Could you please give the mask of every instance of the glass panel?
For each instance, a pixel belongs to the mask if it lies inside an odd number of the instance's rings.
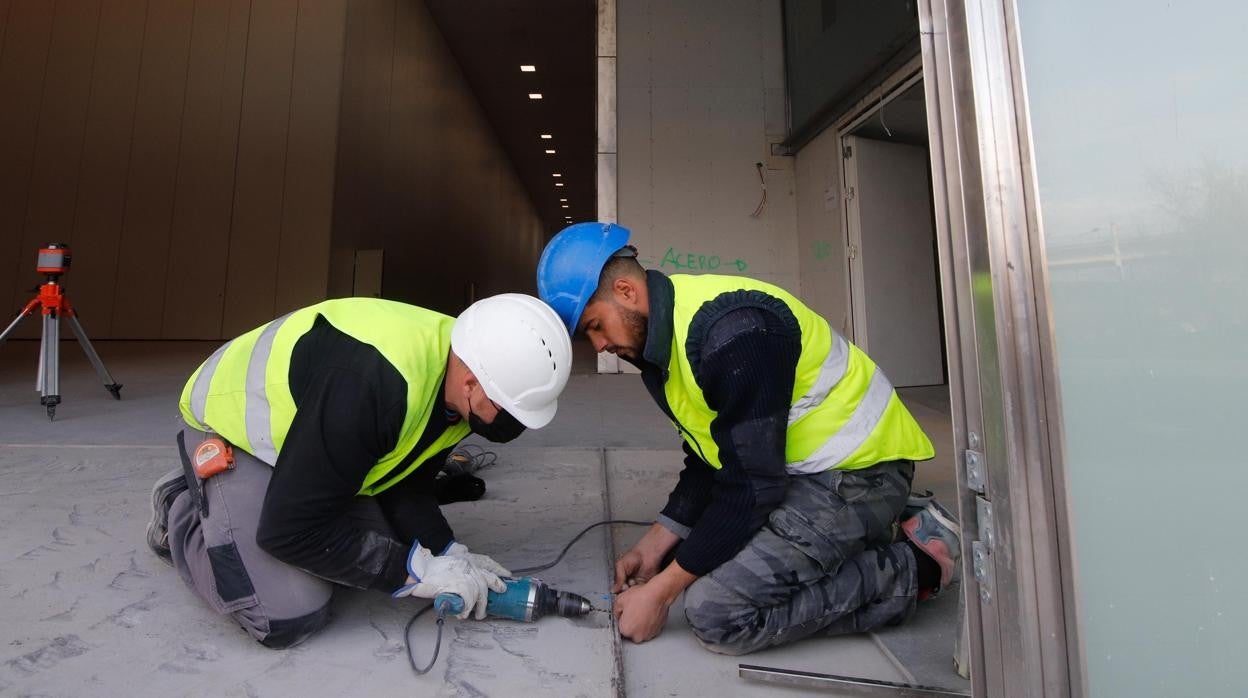
[[[916,6],[913,0],[784,0],[786,70],[790,104],[790,123],[792,130],[797,131],[818,115],[818,111],[845,98],[855,89],[860,89],[868,76],[918,37]]]
[[[1020,0],[1019,13],[1054,313],[1077,561],[1076,574],[1091,696],[1243,695],[1245,688],[1247,563],[1248,461],[1239,438],[1248,428],[1243,400],[1248,394],[1248,51],[1248,4],[1229,0],[1088,2],[1084,0]]]

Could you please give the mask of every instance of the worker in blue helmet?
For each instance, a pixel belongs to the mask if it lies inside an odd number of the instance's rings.
[[[638,367],[648,392],[683,437],[684,470],[651,529],[615,562],[615,610],[621,635],[640,643],[661,632],[671,604],[684,592],[687,621],[704,647],[721,653],[741,654],[815,634],[863,631],[908,619],[917,603],[951,584],[959,555],[958,527],[936,502],[909,496],[915,461],[933,458],[932,445],[875,364],[793,295],[777,286],[739,276],[667,275],[640,267],[627,229],[611,223],[573,224],[551,239],[538,264],[538,290],[573,333],[584,333],[597,351],[609,351]]]

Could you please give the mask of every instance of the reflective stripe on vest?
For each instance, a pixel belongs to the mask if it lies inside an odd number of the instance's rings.
[[[253,455],[266,463],[275,464],[277,457],[277,449],[273,442],[271,424],[271,412],[268,401],[267,391],[266,372],[276,333],[291,315],[287,314],[271,322],[263,329],[249,358],[246,375],[246,398],[244,416],[247,438],[251,446]]]
[[[194,420],[193,426],[202,431],[209,431],[208,427],[203,423],[209,389],[211,381],[217,366],[227,350],[232,345],[232,340],[219,347],[197,370],[191,380],[192,387],[190,392],[189,403],[190,415],[186,415],[186,410],[183,410],[185,416],[193,416]]]
[[[821,403],[825,397],[845,375],[848,365],[850,351],[848,342],[837,333],[832,334],[832,348],[820,367],[818,376],[812,388],[795,401],[789,412],[788,423],[791,425]]]
[[[786,438],[786,470],[795,474],[818,473],[832,468],[859,469],[892,459],[924,460],[934,456],[933,446],[898,398],[886,376],[866,355],[826,325],[826,321],[784,290],[767,283],[741,277],[706,275],[697,276],[673,275],[674,298],[672,355],[664,390],[681,435],[712,467],[721,468],[718,446],[709,432],[716,415],[706,403],[686,355],[688,331],[694,317],[708,303],[723,294],[741,290],[759,291],[784,303],[794,315],[802,332],[802,351],[797,364]]]
[[[412,306],[379,299],[352,298],[327,301],[288,314],[224,344],[197,369],[184,388],[180,405],[185,422],[200,430],[214,432],[269,465],[274,465],[297,410],[288,383],[291,356],[298,341],[321,316],[343,333],[377,349],[407,383],[407,408],[395,447],[370,468],[358,492],[368,496],[383,491],[411,473],[427,459],[462,440],[471,431],[464,421],[451,425],[414,459],[408,459],[431,417],[442,414],[440,388],[445,373],[453,318]],[[405,461],[409,463],[401,472],[396,469]]]
[[[795,473],[815,473],[839,466],[861,447],[880,422],[894,395],[894,389],[883,372],[877,367],[872,376],[866,392],[847,422],[827,439],[813,454],[803,460],[786,464],[786,470]],[[791,415],[789,425],[793,425],[794,421]]]
[[[271,465],[276,462],[277,450],[273,442],[265,376],[275,334],[289,316],[289,314],[273,321],[264,327],[249,358],[246,376],[246,400],[244,410],[245,437],[251,453],[261,460]],[[199,427],[204,427],[207,398],[211,382],[218,364],[233,341],[219,348],[204,364],[194,377],[190,397],[190,409]]]

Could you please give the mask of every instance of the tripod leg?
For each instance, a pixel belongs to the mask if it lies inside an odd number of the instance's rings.
[[[13,320],[0,335],[0,342],[3,342],[13,331],[17,327],[21,320],[25,318],[38,303],[38,298],[27,304],[23,309]]]
[[[45,316],[40,341],[40,355],[35,385],[36,392],[42,392],[44,388],[44,376],[46,365],[47,354],[46,341],[47,337],[46,320]]]
[[[55,416],[56,405],[60,403],[59,388],[59,317],[54,313],[43,315],[43,343],[44,347],[41,394],[41,404],[46,406],[48,416],[51,421]]]
[[[35,298],[29,301],[0,335],[0,343],[2,343],[15,329],[23,319],[31,314],[35,308],[40,305],[40,297],[36,296]],[[43,355],[44,351],[41,337],[40,361],[39,372],[36,379],[35,390],[40,390],[42,383]]]
[[[105,388],[113,395],[114,399],[120,400],[120,390],[123,386],[115,382],[104,365],[82,327],[75,313],[67,313],[66,318],[84,351],[103,383]]]

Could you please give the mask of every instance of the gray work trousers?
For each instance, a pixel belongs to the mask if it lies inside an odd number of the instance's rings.
[[[280,561],[259,548],[256,539],[261,510],[273,468],[237,447],[234,451],[236,467],[203,481],[202,492],[207,501],[208,515],[203,517],[190,492],[183,492],[175,500],[169,513],[168,538],[174,565],[187,586],[217,613],[231,617],[251,636],[269,648],[287,648],[304,640],[328,623],[330,598],[336,585]],[[375,500],[359,496],[350,514],[359,525],[394,536]],[[183,431],[186,449],[192,451],[206,435],[188,426]]]
[[[914,611],[918,589],[914,556],[906,542],[893,542],[896,522],[907,502],[914,468],[910,461],[895,461],[856,471],[833,471],[790,478],[785,500],[738,554],[692,584],[685,594],[686,618],[703,646],[718,653],[738,655],[796,640],[821,631],[828,635],[864,631],[906,620]]]

